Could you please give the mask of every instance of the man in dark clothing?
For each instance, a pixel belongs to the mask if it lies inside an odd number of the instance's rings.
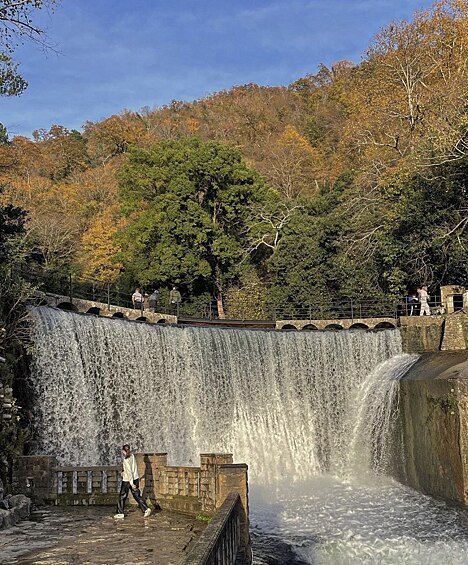
[[[182,298],[180,293],[177,288],[177,287],[174,286],[172,290],[170,292],[170,297],[171,311],[173,315],[179,315],[179,309]]]
[[[149,297],[149,308],[150,312],[155,312],[156,310],[156,306],[159,296],[159,292],[156,290],[155,289]]]

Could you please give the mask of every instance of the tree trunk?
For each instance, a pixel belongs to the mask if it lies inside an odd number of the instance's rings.
[[[216,298],[218,315],[219,319],[225,319],[225,314],[223,301],[223,297],[221,292],[218,292]]]

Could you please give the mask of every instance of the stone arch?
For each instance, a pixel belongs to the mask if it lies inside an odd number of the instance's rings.
[[[318,327],[313,324],[307,324],[303,326],[302,330],[309,331],[313,331],[318,330]]]
[[[70,302],[62,302],[57,305],[57,308],[61,309],[65,311],[79,312],[78,308]]]
[[[100,315],[100,308],[95,306],[90,308],[89,308],[86,313],[89,314]]]
[[[396,326],[393,324],[387,321],[383,321],[385,322],[381,322],[376,325],[375,325],[373,329],[395,329]]]
[[[168,321],[164,318],[160,319],[155,323],[160,324],[166,324],[167,322]]]
[[[333,324],[327,324],[329,325],[325,326],[324,330],[333,331],[337,331],[342,330],[344,329],[342,325],[335,323],[331,323]]]
[[[142,322],[146,322],[147,320],[148,319],[144,316],[139,316],[139,317],[135,319],[135,321]]]
[[[116,312],[112,314],[112,318],[117,318],[122,319],[124,318],[124,314],[121,312]]]
[[[369,326],[363,323],[355,323],[351,325],[349,329],[362,330],[368,330],[369,328]]]
[[[296,330],[298,329],[295,325],[291,324],[284,324],[281,328],[281,330],[287,330],[291,331],[292,330]]]

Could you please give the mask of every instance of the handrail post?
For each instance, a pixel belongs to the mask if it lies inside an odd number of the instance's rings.
[[[353,304],[353,300],[354,299],[350,298],[351,315],[351,320],[354,321],[354,315]]]
[[[110,312],[110,283],[108,280],[107,285],[107,303],[108,309]]]
[[[72,304],[73,299],[72,282],[72,275],[70,272],[69,277],[69,295],[70,301]]]

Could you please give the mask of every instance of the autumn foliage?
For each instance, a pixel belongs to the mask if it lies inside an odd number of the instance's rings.
[[[40,266],[47,272],[71,272],[102,281],[116,280],[125,266],[127,287],[138,284],[167,287],[176,280],[185,293],[211,295],[221,301],[226,292],[232,297],[255,279],[259,303],[293,301],[302,302],[314,294],[330,300],[339,295],[400,294],[421,283],[466,282],[466,175],[468,80],[468,5],[466,0],[437,0],[431,10],[416,13],[413,20],[392,22],[376,35],[359,65],[343,60],[283,87],[267,87],[250,84],[217,93],[191,103],[174,102],[162,108],[125,111],[96,123],[87,122],[80,133],[58,125],[33,133],[32,139],[17,137],[0,143],[0,203],[24,207],[28,212],[27,238]],[[249,194],[243,204],[239,188],[242,176],[259,194]],[[237,223],[224,214],[230,205],[236,209]],[[209,205],[203,199],[207,193],[217,195]]]

